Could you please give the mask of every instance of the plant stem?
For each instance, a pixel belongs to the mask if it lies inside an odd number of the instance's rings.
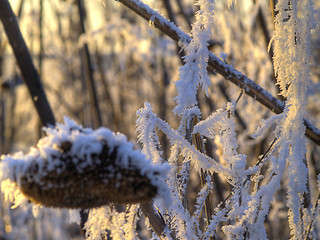
[[[167,227],[165,223],[161,217],[154,212],[153,203],[151,202],[147,203],[143,203],[140,205],[141,209],[142,210],[146,217],[148,217],[150,223],[152,227],[152,228],[158,236],[160,238],[162,238],[164,236],[164,232]],[[170,235],[173,240],[176,240],[175,234],[171,231]]]
[[[37,71],[34,65],[30,54],[25,42],[23,38],[16,18],[13,12],[8,0],[0,0],[0,19],[3,24],[5,32],[8,38],[24,80],[27,86],[35,107],[43,125],[46,126],[55,124],[55,119],[44,90],[39,76]]]
[[[205,200],[205,206],[204,204],[206,217],[207,227],[210,223],[211,217],[213,215],[213,211],[212,206],[210,199],[210,193],[209,193]],[[193,136],[194,138],[195,145],[197,149],[198,150],[203,153],[204,152],[204,148],[203,143],[201,137],[199,133],[197,133]],[[208,173],[203,171],[203,169],[201,169],[200,179],[201,183],[201,185],[203,188],[206,182],[206,178]],[[198,121],[197,117],[195,117],[194,121],[195,125]],[[209,238],[210,240],[214,240],[214,237],[210,236]]]
[[[98,128],[98,127],[102,126],[102,121],[100,109],[97,95],[93,73],[93,68],[92,61],[91,61],[89,48],[87,43],[85,43],[82,50],[84,55],[83,55],[85,71],[85,76],[86,84],[88,89],[91,108],[93,119],[93,124],[94,128]],[[81,33],[84,34],[86,33],[85,28],[84,21],[85,17],[84,6],[83,0],[78,0],[77,2],[80,20]]]
[[[318,206],[320,199],[320,193],[319,193],[314,207],[314,211],[310,222],[308,225],[308,226],[304,240],[307,240],[311,230],[313,223],[318,207]]]

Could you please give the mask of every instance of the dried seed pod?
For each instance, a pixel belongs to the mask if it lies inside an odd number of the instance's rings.
[[[48,207],[71,208],[95,208],[110,203],[133,203],[146,202],[158,195],[165,197],[169,194],[163,178],[168,169],[168,165],[155,166],[150,161],[146,160],[144,155],[132,148],[132,144],[126,140],[125,136],[121,134],[115,134],[108,129],[102,128],[96,130],[84,129],[71,120],[65,119],[66,125],[59,124],[54,128],[45,128],[47,136],[40,140],[36,148],[32,148],[27,155],[20,154],[3,157],[0,167],[11,172],[6,176],[16,183],[22,193],[30,200]]]

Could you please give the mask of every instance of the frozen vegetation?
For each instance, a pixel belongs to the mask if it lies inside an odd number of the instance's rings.
[[[72,16],[76,4],[66,3],[60,8],[53,3],[59,20],[60,44],[46,38],[49,53],[54,53],[62,62],[54,62],[59,70],[53,74],[58,80],[55,85],[50,85],[50,76],[43,75],[54,111],[62,115],[67,112],[64,122],[43,129],[44,134],[35,146],[24,152],[18,151],[20,138],[11,152],[1,155],[0,178],[3,205],[0,214],[5,227],[0,232],[7,239],[72,239],[66,226],[72,221],[82,226],[85,239],[209,239],[283,239],[320,239],[320,218],[319,214],[320,182],[319,121],[320,117],[319,86],[320,73],[313,63],[320,60],[316,53],[319,49],[319,4],[310,0],[287,1],[278,0],[276,6],[269,6],[269,1],[221,0],[176,1],[172,6],[156,1],[120,0],[117,4],[129,7],[129,11],[108,2],[90,4],[88,16],[103,5],[104,19],[97,28],[81,35],[72,34],[72,17],[67,37],[76,39],[76,48],[66,48],[63,16]],[[100,107],[94,104],[90,95],[78,96],[87,91],[87,82],[79,82],[75,79],[88,76],[79,74],[85,60],[72,62],[74,54],[84,46],[96,47],[96,53],[91,54],[97,61],[95,76],[99,75],[96,92]],[[93,108],[102,112],[100,121],[107,127],[91,128],[96,116]],[[149,26],[154,26],[173,39],[176,43],[159,34]],[[70,76],[69,82],[65,82],[58,74]],[[35,226],[35,234],[28,235],[27,230]],[[156,10],[166,11],[170,21]],[[29,124],[18,128],[36,129]],[[102,17],[92,17],[92,25]],[[16,113],[23,114],[22,107],[17,107]],[[149,25],[140,19],[138,15],[149,21]],[[139,143],[134,146],[135,133]],[[85,127],[70,118],[78,119]],[[54,31],[48,24],[47,32]],[[30,141],[23,131],[18,136],[25,136]],[[71,71],[64,64],[76,69]],[[108,128],[124,133],[115,133]]]
[[[73,208],[95,208],[110,203],[130,203],[147,202],[158,195],[164,199],[167,205],[170,201],[170,196],[163,179],[170,168],[165,164],[159,166],[153,165],[139,152],[133,149],[133,145],[120,133],[116,134],[105,128],[100,128],[94,131],[90,129],[85,129],[66,117],[65,124],[59,124],[54,128],[44,128],[46,136],[39,141],[36,147],[32,147],[27,154],[19,153],[3,157],[0,164],[1,172],[2,190],[5,194],[5,198],[13,200],[17,203],[22,202],[27,202],[20,193],[19,189],[28,198],[35,202],[48,207]]]

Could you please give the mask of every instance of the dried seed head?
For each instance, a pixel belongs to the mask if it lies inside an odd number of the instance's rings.
[[[0,167],[5,167],[11,171],[7,178],[16,183],[23,194],[32,201],[49,207],[70,208],[95,208],[110,203],[136,203],[149,201],[157,195],[168,195],[163,177],[168,169],[168,165],[154,166],[139,152],[132,149],[132,144],[128,142],[122,134],[115,134],[108,129],[102,128],[95,130],[83,129],[70,120],[66,119],[66,125],[59,124],[53,129],[45,129],[47,136],[40,140],[36,148],[32,148],[28,155],[19,154],[12,156],[4,157]]]

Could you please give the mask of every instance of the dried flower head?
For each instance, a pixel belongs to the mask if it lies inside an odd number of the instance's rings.
[[[1,170],[0,180],[10,179],[28,199],[48,207],[71,208],[93,208],[112,203],[132,203],[147,202],[158,195],[165,197],[168,191],[163,178],[168,170],[168,165],[155,166],[141,153],[133,149],[133,145],[121,134],[116,134],[105,128],[100,128],[96,130],[85,129],[65,117],[65,124],[59,124],[54,128],[45,128],[46,136],[40,140],[36,147],[31,148],[28,154],[18,153],[12,156],[3,156],[0,165]]]

